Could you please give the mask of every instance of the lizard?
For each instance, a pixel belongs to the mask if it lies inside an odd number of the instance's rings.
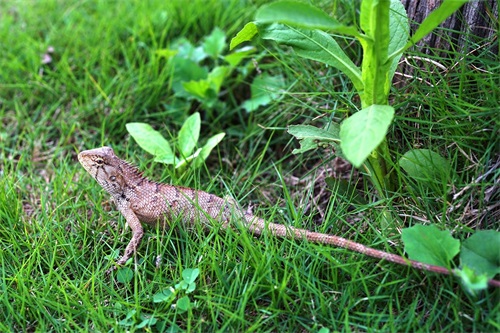
[[[100,148],[82,151],[78,155],[78,160],[84,168],[97,182],[102,188],[110,194],[118,210],[124,217],[132,232],[132,237],[125,249],[123,256],[116,263],[117,267],[123,265],[135,254],[144,234],[142,223],[168,228],[168,222],[180,218],[182,222],[189,226],[199,222],[208,227],[214,221],[219,221],[223,229],[231,228],[231,221],[235,219],[241,220],[250,233],[261,236],[266,230],[273,236],[301,240],[343,248],[372,257],[415,268],[442,274],[449,274],[454,272],[445,267],[424,263],[372,248],[338,236],[321,233],[276,223],[267,222],[249,212],[243,212],[232,199],[224,199],[212,194],[199,190],[156,182],[144,177],[138,168],[116,156],[112,148],[105,146]],[[490,280],[488,284],[500,287],[500,281]]]

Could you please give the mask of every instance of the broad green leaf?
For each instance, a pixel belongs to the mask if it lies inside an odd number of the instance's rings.
[[[441,231],[437,227],[432,225],[426,226],[418,224],[410,228],[406,228],[402,230],[402,239],[405,245],[405,250],[410,259],[433,265],[445,267],[450,267],[450,262],[458,253],[460,249],[460,241],[452,237],[448,230]]]
[[[238,32],[236,36],[231,39],[230,46],[230,50],[232,50],[237,46],[242,43],[247,41],[251,41],[258,32],[257,26],[255,22],[249,22]]]
[[[182,281],[180,282],[176,284],[175,283],[175,288],[176,290],[183,289],[187,289],[188,285],[185,281]]]
[[[294,154],[301,154],[306,152],[310,150],[316,149],[318,148],[318,144],[317,141],[312,138],[304,138],[299,141],[300,147],[301,148],[295,149],[291,152]]]
[[[339,136],[339,124],[331,124],[331,126],[328,130],[309,125],[289,125],[287,132],[292,135],[298,139],[311,138],[315,140],[322,141],[331,141],[338,142],[340,141]]]
[[[243,103],[242,106],[246,111],[251,112],[256,110],[259,106],[268,104],[272,101],[278,99],[282,97],[282,92],[285,86],[283,77],[281,75],[275,76],[271,76],[265,73],[255,78],[251,85],[251,98]]]
[[[356,28],[352,26],[345,26],[318,8],[302,2],[290,1],[277,1],[260,7],[256,13],[256,21],[260,23],[282,23],[291,26],[309,29],[315,29],[328,30],[335,32],[356,36],[360,35]]]
[[[226,76],[230,72],[230,68],[226,66],[218,66],[213,69],[208,75],[206,79],[197,80],[197,81],[182,82],[182,86],[186,92],[190,94],[202,102],[208,102],[218,94]]]
[[[337,154],[341,155],[340,153],[340,149],[338,145],[340,141],[339,136],[340,126],[336,123],[332,123],[328,129],[323,129],[308,125],[292,125],[288,127],[288,132],[295,137],[300,140],[301,147],[292,151],[293,154],[303,153],[309,150],[318,148],[320,146],[327,145],[331,145],[337,150]]]
[[[123,284],[128,284],[132,279],[134,274],[132,270],[128,267],[123,267],[117,270],[117,281]]]
[[[154,158],[154,161],[158,163],[166,164],[171,165],[173,164],[174,165],[179,162],[178,161],[179,159],[174,155],[171,155],[167,156],[159,156]]]
[[[199,275],[200,271],[198,268],[193,268],[195,269],[187,268],[189,269],[184,269],[182,273],[182,277],[185,282],[189,284],[189,283],[193,283]]]
[[[414,149],[405,153],[399,160],[399,164],[406,172],[409,176],[415,179],[437,183],[447,182],[451,168],[450,164],[447,159],[429,149]]]
[[[190,293],[194,291],[196,288],[196,284],[197,283],[193,282],[191,283],[190,283],[186,289],[186,293]]]
[[[273,40],[280,44],[291,46],[298,56],[321,62],[338,69],[350,78],[358,92],[363,90],[363,86],[360,69],[353,63],[334,39],[326,33],[318,30],[309,30],[289,27],[281,24],[273,24],[269,26],[258,29],[262,39]]]
[[[245,46],[247,47],[243,47],[240,49],[236,50],[232,53],[225,56],[224,55],[224,60],[232,66],[235,67],[239,65],[242,60],[248,57],[256,51],[256,48],[252,46]]]
[[[461,279],[463,284],[468,292],[473,295],[477,294],[478,291],[483,290],[488,288],[488,282],[489,278],[485,275],[479,275],[473,270],[466,266],[461,269],[455,269],[454,271]]]
[[[466,266],[474,270],[477,275],[485,275],[489,278],[493,278],[496,274],[500,274],[500,232],[493,230],[483,230],[475,233],[463,242],[460,254],[461,265]]]
[[[394,116],[394,109],[387,105],[372,105],[367,108],[360,110],[341,123],[340,130],[341,150],[349,162],[351,162],[354,166],[359,168],[370,154],[384,139]]]
[[[178,312],[181,313],[182,313],[190,309],[191,305],[191,304],[190,300],[188,296],[185,296],[181,298],[176,302],[176,307]]]
[[[137,310],[133,309],[135,310],[131,310],[127,313],[126,318],[118,322],[119,325],[124,326],[130,326],[134,324],[135,322],[135,320],[133,319],[137,312]]]
[[[190,41],[185,38],[179,38],[173,42],[170,46],[171,49],[177,49],[178,51],[177,57],[192,61],[197,64],[204,60],[207,56],[202,46],[195,47]]]
[[[149,153],[156,157],[163,159],[169,159],[175,157],[169,144],[161,134],[157,131],[152,128],[149,124],[143,123],[126,123],[126,128],[129,133],[134,139],[140,147]]]
[[[395,52],[403,47],[407,42],[409,38],[409,24],[406,11],[400,0],[392,0],[390,4],[389,23],[390,38],[388,48],[388,59],[391,63],[389,70],[389,75],[386,84],[385,91],[388,93],[392,84],[392,80],[398,64],[403,52],[395,53]]]
[[[224,138],[225,134],[226,133],[219,133],[208,139],[208,140],[204,146],[201,149],[199,153],[196,157],[193,163],[195,168],[200,167],[204,162],[207,158],[215,146]]]
[[[226,66],[220,66],[213,68],[213,69],[208,75],[207,79],[210,83],[210,87],[213,89],[216,94],[218,94],[222,85],[224,81],[224,80],[230,71],[230,68]]]
[[[464,4],[468,2],[468,0],[444,0],[441,5],[437,9],[430,13],[428,17],[421,23],[414,34],[409,41],[401,51],[403,51],[414,45],[433,30],[440,24],[450,16]]]
[[[206,53],[213,59],[217,59],[222,52],[226,46],[226,37],[224,33],[221,29],[216,27],[206,39],[203,43],[203,48]]]
[[[153,302],[156,303],[163,302],[168,300],[174,295],[174,291],[173,288],[169,287],[171,288],[167,288],[153,295]]]
[[[139,323],[136,327],[136,328],[141,329],[147,326],[153,326],[157,323],[158,319],[152,316],[153,317],[143,317],[143,315],[141,315],[142,322]]]
[[[172,88],[176,96],[189,97],[190,95],[186,93],[183,86],[183,82],[196,81],[206,79],[208,75],[208,72],[206,68],[200,66],[192,60],[175,56],[170,63],[170,65],[172,68]]]
[[[202,79],[202,80],[183,82],[182,81],[182,86],[184,89],[184,91],[188,93],[194,97],[202,101],[208,97],[207,93],[208,91],[211,87],[210,81],[207,79]]]
[[[187,118],[181,128],[178,135],[178,142],[177,144],[181,157],[184,158],[190,155],[193,151],[198,141],[200,132],[201,123],[200,114],[197,112]]]

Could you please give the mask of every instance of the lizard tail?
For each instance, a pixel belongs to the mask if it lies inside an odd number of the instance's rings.
[[[453,271],[445,267],[433,265],[405,258],[401,256],[389,253],[368,247],[362,244],[351,241],[341,237],[327,234],[314,232],[304,229],[297,228],[274,223],[268,223],[263,219],[250,215],[245,215],[245,219],[249,230],[258,235],[262,235],[266,229],[273,235],[278,237],[292,239],[306,240],[311,242],[335,246],[344,248],[379,259],[385,260],[402,265],[442,274],[453,274]],[[500,287],[500,281],[491,279],[488,283],[493,286]]]

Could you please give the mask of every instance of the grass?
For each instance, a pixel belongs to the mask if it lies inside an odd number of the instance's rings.
[[[456,238],[464,239],[478,229],[499,229],[497,169],[482,179],[498,158],[500,84],[498,55],[483,48],[465,57],[458,53],[445,58],[425,56],[444,65],[447,70],[433,71],[430,62],[419,63],[412,75],[424,81],[410,80],[392,93],[398,114],[389,137],[395,157],[412,147],[431,147],[453,162],[453,179],[436,190],[397,173],[404,187],[387,200],[374,201],[372,189],[361,179],[362,200],[353,200],[348,191],[330,190],[322,180],[332,175],[332,152],[319,150],[302,157],[290,154],[296,144],[284,130],[288,124],[310,123],[320,126],[331,120],[340,120],[355,104],[349,83],[337,72],[297,58],[287,50],[269,47],[269,54],[259,62],[260,69],[284,75],[289,89],[285,98],[248,115],[233,105],[223,114],[208,114],[195,105],[177,111],[169,107],[175,100],[169,89],[169,73],[153,54],[180,35],[197,42],[218,25],[231,37],[249,20],[256,5],[242,1],[178,1],[42,1],[38,2],[14,1],[0,4],[0,122],[0,243],[1,286],[0,295],[0,331],[140,331],[145,320],[157,320],[152,331],[171,327],[194,331],[318,331],[323,327],[335,331],[499,331],[499,291],[491,288],[474,297],[466,293],[455,278],[417,271],[335,248],[265,236],[256,238],[242,230],[185,230],[175,222],[170,230],[148,228],[139,252],[130,284],[104,274],[111,264],[107,257],[123,250],[131,235],[109,198],[75,160],[79,150],[110,144],[118,154],[136,164],[151,178],[178,185],[198,188],[222,196],[231,194],[243,205],[253,204],[255,214],[269,220],[342,236],[388,252],[403,254],[399,229],[424,221],[448,228]],[[207,167],[180,178],[168,167],[157,164],[128,137],[124,124],[136,121],[147,122],[166,133],[174,133],[193,110],[202,111],[205,137],[223,131],[229,134],[207,162]],[[195,306],[184,314],[172,307],[176,300],[154,304],[151,296],[179,282],[185,268],[200,268],[196,290],[188,296]],[[347,2],[337,1],[334,6],[343,20],[350,23],[354,12]],[[385,206],[395,213],[393,225],[380,227]],[[43,65],[40,58],[53,46],[52,61]],[[456,199],[451,197],[468,185],[472,185]],[[236,89],[249,89],[244,81]],[[409,55],[424,57],[415,51]]]

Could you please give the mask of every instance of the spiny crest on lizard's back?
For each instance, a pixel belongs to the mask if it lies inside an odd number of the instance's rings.
[[[141,171],[135,166],[125,161],[118,158],[116,158],[116,160],[121,170],[122,170],[128,175],[139,178],[143,178],[147,180],[143,175],[143,172]]]
[[[152,184],[156,185],[160,185],[161,183],[151,180],[144,176],[142,171],[141,171],[134,165],[126,161],[119,159],[113,152],[113,159],[115,159],[115,164],[120,171],[123,175],[125,180],[129,185],[133,184],[136,185],[144,183]]]

